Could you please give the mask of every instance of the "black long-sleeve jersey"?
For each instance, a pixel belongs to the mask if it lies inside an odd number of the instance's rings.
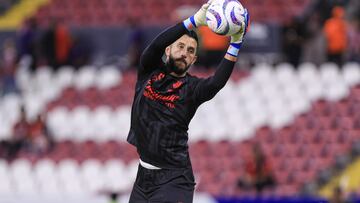
[[[188,31],[181,22],[169,28],[157,36],[143,52],[140,61],[140,66],[138,72],[138,77],[135,88],[135,94],[132,107],[131,118],[131,125],[127,141],[137,147],[140,159],[157,167],[170,169],[177,168],[187,168],[191,167],[188,149],[188,126],[196,111],[200,104],[213,98],[220,89],[224,87],[232,72],[235,63],[224,58],[220,63],[214,75],[208,78],[198,78],[187,73],[185,77],[175,77],[167,72],[162,58],[165,48],[174,42]]]

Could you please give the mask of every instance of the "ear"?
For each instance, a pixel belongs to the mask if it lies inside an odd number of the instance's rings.
[[[170,46],[167,46],[165,49],[165,54],[167,58],[170,56],[170,50],[171,50]]]
[[[194,58],[192,62],[191,63],[192,66],[197,60],[198,56],[194,56]]]

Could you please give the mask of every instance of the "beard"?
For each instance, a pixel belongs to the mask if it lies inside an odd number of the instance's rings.
[[[187,72],[190,67],[191,66],[186,63],[185,59],[181,58],[177,59],[174,59],[174,57],[170,55],[168,60],[165,65],[167,70],[169,73],[173,72],[178,75],[182,75]],[[176,65],[180,63],[184,63],[185,67],[184,68],[178,67],[180,66]]]

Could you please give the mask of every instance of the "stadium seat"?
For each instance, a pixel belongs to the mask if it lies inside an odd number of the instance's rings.
[[[78,90],[83,90],[87,88],[91,87],[95,85],[95,80],[97,72],[96,73],[96,68],[92,66],[82,66],[77,73],[74,78],[74,82],[75,86]]]
[[[71,66],[63,66],[58,69],[54,76],[54,80],[56,85],[57,86],[61,88],[66,88],[74,84],[74,78],[75,74],[74,72],[75,68]]]
[[[107,106],[98,106],[93,113],[92,121],[93,129],[98,141],[105,140],[106,140],[112,137],[110,129],[114,126],[113,121],[113,117],[112,110]]]
[[[56,167],[53,161],[46,159],[38,161],[35,166],[34,164],[33,171],[33,175],[40,193],[43,196],[53,196],[58,195],[60,189],[59,186],[59,180],[56,175]]]
[[[104,168],[104,174],[106,182],[105,187],[107,190],[112,191],[121,191],[128,190],[130,186],[129,178],[124,174],[128,174],[127,168],[124,164],[124,163],[119,160],[109,160],[105,163]]]
[[[95,80],[96,80],[96,86],[100,89],[107,89],[115,86],[121,82],[122,75],[121,74],[117,69],[117,67],[113,67],[111,66],[107,67],[105,66],[100,69]]]
[[[348,63],[344,65],[343,64],[342,75],[342,76],[345,82],[348,86],[352,86],[360,83],[360,69],[359,64],[355,63]]]
[[[57,175],[59,179],[61,186],[61,190],[65,196],[78,195],[86,194],[86,189],[85,191],[84,185],[78,173],[79,173],[79,167],[77,163],[73,160],[69,159],[67,160],[63,160],[58,164],[57,171]]]
[[[87,159],[89,160],[84,161],[81,166],[80,173],[83,180],[85,186],[89,192],[95,194],[101,191],[104,187],[104,177],[102,172],[103,168],[101,164],[98,160],[91,159]]]
[[[76,107],[73,111],[69,112],[69,116],[67,120],[67,128],[70,128],[69,132],[71,136],[77,135],[72,139],[79,141],[83,141],[90,138],[95,132],[94,131],[93,123],[91,120],[93,117],[92,113],[91,113],[89,108],[86,106],[78,106],[80,107]]]

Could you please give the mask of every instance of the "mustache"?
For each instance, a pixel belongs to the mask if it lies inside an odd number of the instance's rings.
[[[179,61],[185,63],[183,64],[187,65],[187,63],[185,59],[183,58],[178,58],[180,59],[175,59],[175,61]]]

